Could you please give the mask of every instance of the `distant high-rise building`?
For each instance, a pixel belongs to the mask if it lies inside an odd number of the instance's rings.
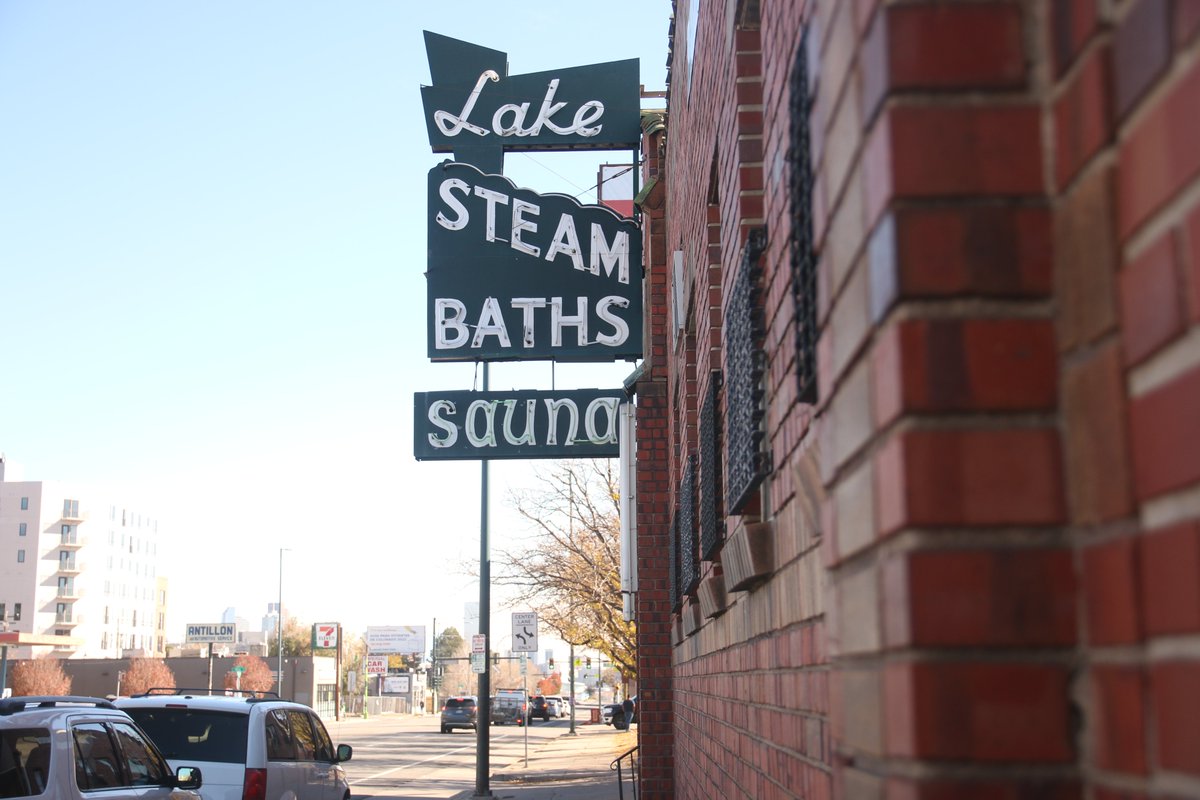
[[[52,648],[54,657],[118,657],[124,655],[161,655],[165,653],[164,623],[168,584],[158,572],[159,524],[149,516],[78,488],[54,482],[6,480],[0,456],[0,615],[9,629],[82,640],[82,644]],[[11,658],[31,658],[33,648],[9,648]]]

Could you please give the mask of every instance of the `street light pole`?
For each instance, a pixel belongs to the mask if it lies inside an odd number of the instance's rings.
[[[283,616],[282,608],[283,564],[283,554],[286,548],[281,547],[279,551],[279,589],[277,611],[277,643],[278,651],[277,655],[278,661],[277,681],[280,699],[283,697],[283,638],[282,634]]]

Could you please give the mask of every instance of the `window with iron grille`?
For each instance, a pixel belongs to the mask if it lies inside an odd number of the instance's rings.
[[[761,257],[766,247],[767,237],[765,227],[750,231],[731,291],[725,319],[725,337],[726,445],[727,471],[726,508],[730,514],[741,513],[768,472],[769,461],[763,449],[763,379],[766,361],[763,349],[764,316],[761,304]]]
[[[700,446],[699,481],[699,498],[700,553],[702,559],[711,560],[724,538],[725,524],[721,509],[721,467],[720,427],[718,422],[721,386],[721,371],[712,371],[700,413],[699,442]]]
[[[802,34],[791,76],[790,89],[790,112],[791,138],[788,155],[792,175],[791,190],[792,227],[791,250],[792,282],[796,316],[796,361],[799,401],[814,404],[817,400],[816,348],[817,336],[816,260],[812,219],[813,173],[810,148],[810,129],[811,105],[808,64],[807,26]]]
[[[697,553],[695,489],[696,455],[690,455],[687,460],[679,489],[679,553],[680,591],[681,595],[694,595],[699,582],[699,574]]]
[[[673,612],[680,610],[682,594],[679,586],[678,551],[679,515],[677,511],[672,520],[671,529],[668,544],[668,582],[670,607]]]

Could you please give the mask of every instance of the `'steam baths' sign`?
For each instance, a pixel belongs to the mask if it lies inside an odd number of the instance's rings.
[[[414,454],[417,460],[583,458],[617,457],[619,453],[618,437],[619,407],[625,396],[620,390],[569,390],[560,392],[548,391],[492,392],[456,391],[414,393]]]
[[[493,146],[508,151],[636,148],[640,139],[640,100],[639,65],[636,59],[512,76],[507,75],[507,54],[426,31],[425,40],[433,86],[421,87],[430,144],[434,152],[452,152],[464,147]]]
[[[532,360],[597,361],[640,358],[642,351],[642,270],[641,235],[636,223],[602,206],[584,205],[566,195],[537,193],[517,187],[504,176],[486,174],[467,164],[444,162],[429,171],[427,307],[428,357],[434,361],[473,360]]]

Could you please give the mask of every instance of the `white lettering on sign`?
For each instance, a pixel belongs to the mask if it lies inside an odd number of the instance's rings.
[[[620,346],[629,338],[630,325],[613,311],[630,307],[629,299],[614,295],[607,295],[596,299],[595,314],[611,327],[611,331],[597,332],[594,339],[589,339],[587,311],[587,297],[566,298],[560,297],[518,297],[510,299],[509,306],[522,314],[522,345],[526,348],[535,348],[537,324],[548,325],[552,347],[561,347],[563,343],[563,329],[574,328],[580,343]],[[475,350],[482,347],[489,336],[495,337],[501,347],[511,347],[511,336],[502,314],[501,304],[495,297],[488,297],[473,322],[469,322],[466,305],[455,298],[434,298],[434,319],[435,349],[452,350],[468,345]],[[572,299],[575,303],[575,313],[565,313]],[[549,314],[535,313],[548,308]]]
[[[595,221],[591,223],[585,239],[581,240],[575,217],[568,213],[561,213],[551,241],[543,257],[539,247],[523,240],[524,233],[537,234],[541,206],[480,186],[473,187],[459,178],[448,178],[440,184],[438,194],[447,208],[436,213],[435,221],[448,231],[461,231],[470,223],[470,211],[456,192],[465,196],[472,194],[485,200],[483,239],[488,242],[507,241],[512,249],[553,263],[560,258],[566,258],[575,270],[600,276],[602,270],[609,278],[615,274],[618,282],[627,286],[630,282],[630,244],[628,231],[616,231],[612,242],[608,241],[601,225]],[[512,206],[507,240],[497,235],[497,206]]]
[[[614,397],[593,398],[581,415],[578,405],[570,398],[535,400],[525,399],[524,429],[519,435],[513,431],[514,418],[519,419],[521,415],[516,410],[519,401],[515,399],[500,401],[474,400],[465,411],[463,427],[468,443],[475,448],[497,447],[497,414],[502,405],[504,411],[499,433],[509,446],[536,446],[535,421],[538,411],[543,409],[548,420],[546,445],[557,445],[560,413],[565,413],[568,433],[563,444],[569,446],[585,442],[593,445],[616,444],[618,433],[617,417],[620,400]],[[449,400],[437,400],[430,404],[427,413],[430,423],[446,435],[440,437],[434,433],[427,434],[428,443],[435,448],[451,448],[457,443],[459,427],[449,417],[457,414],[456,404]],[[581,420],[584,434],[581,439],[578,434]]]
[[[231,623],[217,623],[213,624],[186,624],[185,643],[236,643],[236,625]]]
[[[531,102],[507,103],[499,106],[493,114],[490,132],[502,137],[526,137],[539,135],[544,127],[559,135],[577,134],[583,137],[593,137],[601,132],[603,125],[597,124],[604,113],[604,104],[597,100],[589,100],[578,107],[569,125],[559,125],[552,119],[568,105],[564,102],[555,102],[554,98],[561,81],[555,77],[549,82],[537,114],[532,123],[526,127],[525,122],[531,106]],[[468,121],[487,82],[497,82],[501,79],[496,72],[489,69],[480,74],[474,87],[465,100],[461,110],[456,114],[443,110],[436,110],[433,115],[435,123],[444,135],[454,137],[464,130],[479,136],[488,136],[489,130]]]

